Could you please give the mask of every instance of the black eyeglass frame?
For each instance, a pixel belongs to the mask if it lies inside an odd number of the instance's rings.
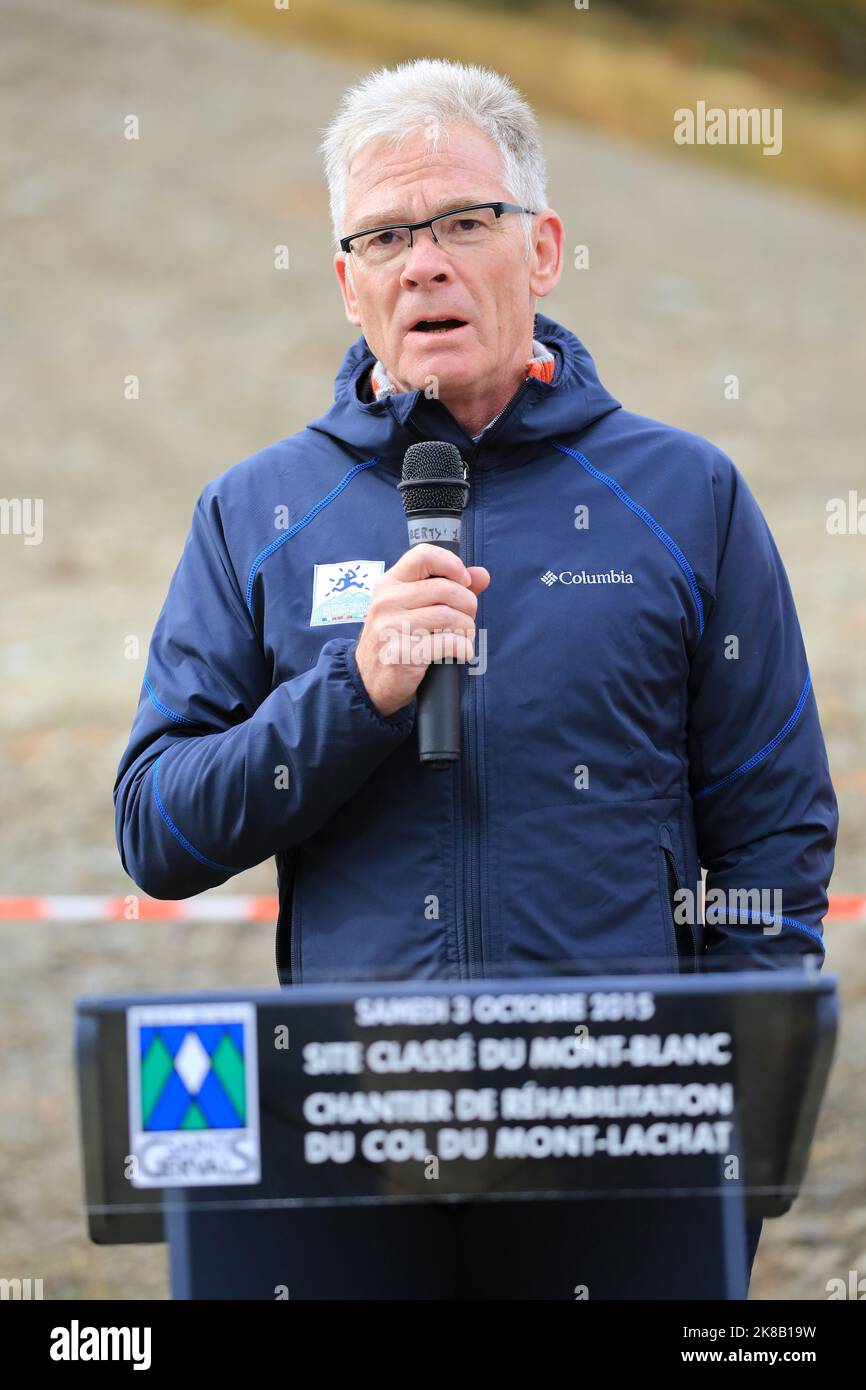
[[[429,226],[434,241],[438,244],[433,224],[440,220],[476,210],[492,209],[498,221],[503,213],[509,212],[535,214],[534,210],[513,203],[502,201],[492,201],[454,209],[438,214],[433,217],[413,223],[400,223],[366,229],[340,239],[339,246],[344,253],[352,253],[351,242],[357,238],[375,235],[388,230],[408,230],[410,235],[409,250],[414,245],[413,232]]]

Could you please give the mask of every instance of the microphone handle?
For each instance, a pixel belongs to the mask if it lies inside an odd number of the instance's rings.
[[[445,770],[459,761],[461,740],[460,731],[460,664],[452,661],[431,662],[416,692],[416,723],[418,739],[419,761],[435,770]],[[435,543],[459,555],[459,520],[457,526],[457,539],[439,539]]]

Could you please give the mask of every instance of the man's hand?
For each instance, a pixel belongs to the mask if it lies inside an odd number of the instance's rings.
[[[410,703],[431,661],[450,660],[463,663],[473,659],[477,597],[490,583],[490,574],[483,566],[465,566],[459,556],[439,546],[423,543],[409,548],[375,585],[371,602],[356,648],[356,664],[370,698],[382,716],[389,716]]]

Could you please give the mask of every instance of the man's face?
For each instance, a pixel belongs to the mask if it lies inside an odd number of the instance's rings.
[[[548,293],[560,276],[561,223],[549,212],[536,222],[531,255],[527,258],[522,214],[502,214],[488,242],[449,249],[435,243],[428,228],[414,233],[414,245],[392,261],[373,266],[350,254],[338,253],[334,260],[349,320],[361,328],[370,347],[401,389],[424,389],[435,377],[439,394],[452,399],[484,392],[522,368],[530,352],[535,296]],[[381,140],[369,143],[353,161],[348,178],[344,234],[404,220],[413,222],[452,208],[490,201],[516,201],[502,182],[500,154],[491,140],[472,124],[451,125],[439,151],[433,153],[424,132],[416,133],[397,151]],[[418,320],[460,319],[464,326],[443,333],[415,329]],[[352,283],[347,280],[345,261],[352,260]]]

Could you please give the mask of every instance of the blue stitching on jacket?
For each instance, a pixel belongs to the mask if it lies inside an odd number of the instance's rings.
[[[755,914],[744,908],[743,914],[749,922],[756,921],[765,926],[778,923],[798,930],[810,936],[821,946],[822,950],[826,951],[825,943],[819,933],[814,929],[790,917],[784,915],[774,916],[770,914]],[[724,908],[714,909],[716,918],[723,917],[727,919],[728,915]],[[714,923],[705,924],[712,927]]]
[[[593,466],[585,456],[578,451],[553,440],[554,447],[574,457],[590,475],[603,483],[631,510],[644,522],[669,551],[685,575],[696,606],[701,636],[704,629],[704,614],[702,601],[694,572],[685,556],[672,538],[654,519],[646,509],[632,499],[616,481]]]
[[[153,766],[153,788],[156,804],[162,817],[172,834],[187,851],[197,860],[204,865],[232,875],[242,871],[218,863],[209,859],[194,847],[174,823],[170,817],[160,797],[158,782],[158,770],[163,754],[160,754]]]
[[[806,681],[794,711],[779,732],[765,745],[749,759],[724,777],[695,793],[692,800],[696,800],[717,790],[748,772],[772,752],[779,743],[790,733],[800,716],[811,687],[811,673],[807,670]]]
[[[194,722],[187,718],[176,713],[160,701],[156,695],[153,687],[146,673],[145,674],[143,684],[152,703],[159,712],[177,723],[189,723]]]
[[[355,465],[349,470],[335,487],[281,536],[267,546],[254,560],[247,582],[245,599],[248,610],[252,615],[252,594],[255,577],[263,562],[293,536],[314,519],[316,515],[340,494],[356,474],[375,465],[380,460],[375,456],[368,460]]]

